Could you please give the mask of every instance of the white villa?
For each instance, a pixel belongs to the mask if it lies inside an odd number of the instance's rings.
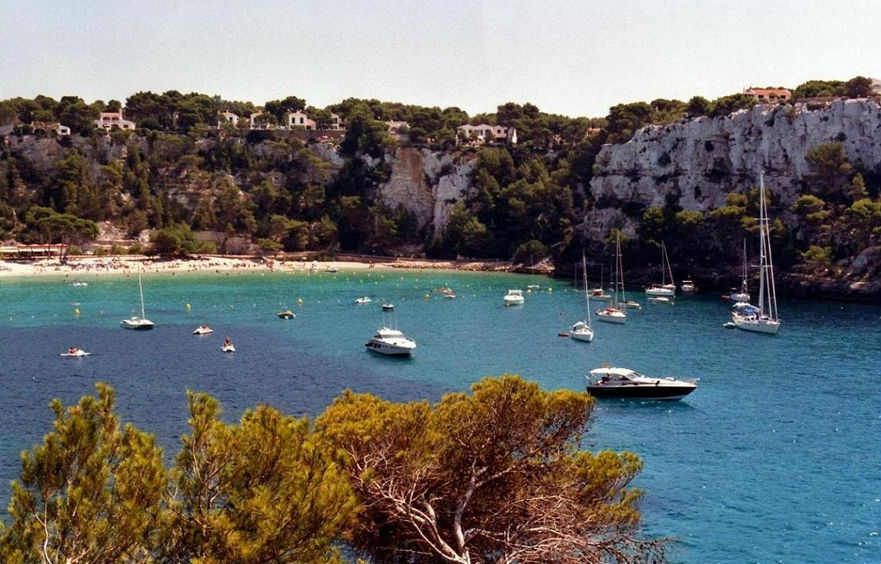
[[[114,129],[129,130],[135,130],[135,123],[124,119],[123,116],[122,109],[118,112],[104,112],[100,113],[99,119],[95,120],[95,124],[96,128],[103,129],[110,131]]]
[[[233,126],[237,126],[240,118],[236,113],[225,111],[218,114],[218,127],[222,125],[228,124]]]
[[[483,124],[471,126],[467,124],[457,127],[457,137],[461,137],[467,142],[472,142],[477,144],[492,143],[507,143],[513,145],[517,144],[517,135],[515,127],[511,127],[496,125]]]
[[[311,119],[303,111],[298,111],[285,114],[285,125],[288,129],[301,128],[308,130],[316,130],[316,125],[315,121]]]

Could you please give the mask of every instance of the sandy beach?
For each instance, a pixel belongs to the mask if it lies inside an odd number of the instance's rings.
[[[185,259],[162,259],[128,255],[124,256],[71,256],[63,265],[57,258],[28,261],[0,261],[0,279],[39,276],[64,277],[74,279],[110,275],[125,275],[138,272],[175,274],[181,273],[278,272],[332,272],[338,270],[397,269],[441,269],[475,271],[511,271],[511,264],[506,262],[490,262],[438,261],[414,259],[372,260],[335,260],[329,261],[285,259],[255,256],[207,256]]]

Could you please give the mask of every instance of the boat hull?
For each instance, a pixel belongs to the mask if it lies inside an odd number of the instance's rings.
[[[387,356],[397,356],[401,357],[406,356],[410,356],[416,345],[395,345],[374,340],[370,340],[365,345],[368,351]]]
[[[669,288],[661,287],[653,287],[645,290],[645,294],[648,296],[662,296],[669,297],[675,295],[675,290]]]
[[[596,313],[598,320],[610,323],[622,324],[626,323],[627,316],[621,312],[613,313],[602,310]]]
[[[593,331],[589,329],[578,329],[576,330],[570,331],[569,336],[571,339],[584,342],[592,342],[594,335]]]
[[[746,319],[736,316],[732,319],[736,328],[747,331],[764,334],[775,334],[778,332],[780,325],[779,321],[776,321],[768,319]]]
[[[696,387],[691,385],[675,386],[670,385],[664,386],[640,385],[588,385],[587,390],[589,394],[599,399],[630,399],[643,400],[674,401],[679,400],[691,393]]]
[[[121,327],[126,329],[140,331],[152,330],[154,327],[153,323],[147,320],[123,320],[120,324]]]

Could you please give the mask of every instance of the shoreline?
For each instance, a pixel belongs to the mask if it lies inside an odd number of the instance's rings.
[[[509,262],[489,261],[447,261],[382,257],[369,259],[345,254],[343,260],[329,260],[283,259],[260,256],[237,256],[205,255],[193,258],[158,259],[137,255],[98,256],[71,256],[63,265],[57,258],[26,261],[10,261],[0,260],[0,279],[31,277],[57,277],[66,278],[116,276],[138,273],[153,274],[253,272],[294,272],[317,273],[321,272],[406,269],[413,270],[441,270],[483,272],[517,272]],[[549,274],[545,272],[534,272],[533,274]]]

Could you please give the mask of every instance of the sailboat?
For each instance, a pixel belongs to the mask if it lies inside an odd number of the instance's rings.
[[[591,342],[594,336],[594,332],[590,326],[590,295],[587,291],[586,260],[582,251],[583,279],[585,292],[586,310],[586,315],[584,320],[578,321],[571,326],[569,334],[570,338],[580,341],[587,342]]]
[[[154,328],[154,323],[145,317],[143,292],[140,271],[138,277],[141,311],[140,309],[141,316],[132,316],[131,318],[122,320],[120,324],[123,328],[135,330],[149,330]]]
[[[616,235],[616,256],[614,272],[615,280],[612,297],[610,305],[597,311],[597,315],[600,321],[622,324],[626,322],[627,317],[622,308],[618,298],[620,289],[623,297],[623,283],[622,262],[620,250],[620,234]]]
[[[739,292],[732,292],[729,296],[729,300],[736,302],[749,302],[750,296],[748,289],[748,273],[747,262],[746,239],[743,240],[743,256],[742,279],[741,288]]]
[[[660,284],[653,284],[645,290],[645,294],[649,296],[658,296],[671,297],[675,295],[675,285],[669,260],[663,240],[661,246],[662,255],[661,266],[662,280]],[[668,284],[667,280],[668,272],[670,280]]]
[[[590,300],[599,301],[607,301],[611,300],[611,295],[606,292],[603,288],[603,265],[601,265],[601,278],[600,285],[596,288],[589,290],[588,295]],[[586,292],[588,290],[585,288]]]
[[[732,312],[732,321],[737,328],[748,331],[769,334],[776,334],[780,326],[780,321],[778,317],[773,271],[769,223],[763,177],[763,173],[760,173],[759,233],[760,237],[760,262],[759,295],[757,308],[746,308]]]

